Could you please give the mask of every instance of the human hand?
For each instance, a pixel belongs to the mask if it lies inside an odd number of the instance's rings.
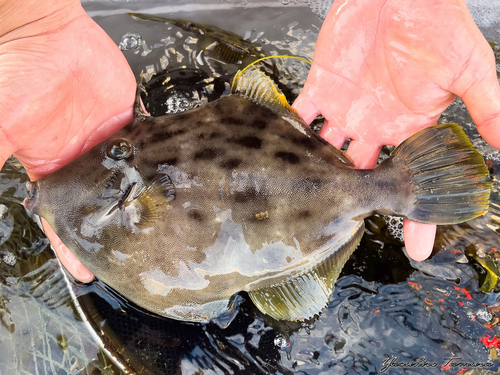
[[[122,53],[102,29],[85,13],[78,0],[57,0],[49,2],[0,0],[0,86],[0,119],[0,168],[11,154],[15,155],[25,167],[31,179],[36,180],[58,169],[117,131],[131,120],[136,85],[134,76]],[[44,228],[62,263],[73,276],[84,282],[92,280],[93,276],[71,253],[45,222]]]
[[[312,67],[304,88],[293,106],[308,124],[320,113],[326,118],[320,134],[339,149],[346,139],[351,139],[347,154],[358,168],[374,168],[382,145],[397,145],[419,130],[436,124],[441,113],[458,95],[463,99],[482,137],[495,148],[500,149],[500,87],[497,80],[494,56],[491,48],[475,24],[463,0],[421,0],[417,2],[406,0],[337,0],[333,5],[320,31]],[[416,223],[405,219],[404,228],[405,245],[409,256],[416,260],[426,259],[431,253],[436,230],[436,225]]]

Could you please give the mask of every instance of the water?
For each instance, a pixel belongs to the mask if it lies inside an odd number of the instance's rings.
[[[144,374],[182,373],[187,374],[373,374],[379,372],[384,361],[396,358],[400,363],[422,358],[437,365],[410,369],[390,368],[388,374],[434,374],[445,370],[448,358],[455,358],[448,366],[450,373],[459,373],[464,366],[455,366],[459,361],[480,362],[485,370],[497,371],[500,364],[496,353],[500,305],[499,286],[486,293],[480,292],[489,277],[479,256],[495,261],[499,260],[500,210],[494,206],[488,215],[465,224],[439,227],[432,259],[422,262],[409,261],[404,252],[399,218],[375,216],[366,220],[366,233],[360,245],[344,268],[328,307],[317,319],[304,323],[277,322],[261,314],[244,294],[235,318],[225,330],[217,324],[199,325],[154,317],[138,309],[99,283],[88,286],[73,283],[73,288],[94,329],[114,338],[121,356],[131,367],[142,368]],[[219,37],[216,30],[204,30],[203,36],[177,26],[131,18],[123,14],[123,9],[152,13],[213,25],[240,36],[228,36],[230,42],[246,40],[250,55],[288,54],[311,58],[321,21],[310,9],[318,14],[326,2],[276,1],[243,1],[204,3],[199,1],[189,8],[184,1],[159,2],[88,2],[83,4],[124,52],[137,77],[142,70],[151,80],[146,87],[155,99],[145,103],[151,114],[173,113],[196,107],[227,93],[229,80],[244,62],[225,54],[224,48],[199,55],[202,50]],[[22,205],[27,177],[19,163],[11,158],[0,173],[0,375],[23,374],[117,374],[121,373],[100,350],[78,315],[57,263],[44,237]],[[500,167],[500,153],[485,144],[478,135],[462,102],[457,99],[439,122],[460,122],[476,147],[482,152],[495,179],[494,205],[500,205],[498,178]],[[268,70],[279,74],[280,86],[291,101],[298,93],[307,71],[306,65],[280,59]],[[480,1],[471,2],[474,17],[490,40],[500,43],[499,25],[490,15],[492,7]],[[169,77],[172,83],[171,87],[159,84]]]

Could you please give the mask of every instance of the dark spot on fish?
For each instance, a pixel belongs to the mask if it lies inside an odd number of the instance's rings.
[[[279,151],[275,153],[275,157],[277,157],[288,163],[293,164],[298,164],[300,161],[300,159],[295,153],[283,151]]]
[[[214,139],[220,137],[222,134],[219,132],[213,132],[209,134],[205,133],[202,133],[198,135],[198,138],[201,139]]]
[[[222,134],[218,132],[212,132],[209,137],[211,139],[217,138],[221,136]]]
[[[165,165],[163,164],[170,165],[176,165],[178,161],[178,158],[174,157],[175,158],[171,158],[164,161],[160,163],[157,164],[160,164]]]
[[[189,218],[200,222],[204,221],[204,215],[198,210],[190,210],[187,214]]]
[[[259,204],[259,207],[268,207],[268,198],[266,195],[259,192],[253,187],[249,187],[243,191],[239,191],[232,194],[234,201],[240,203],[250,203]],[[265,211],[267,209],[261,209],[257,212]],[[254,207],[257,211],[259,208]]]
[[[194,158],[196,160],[200,159],[203,160],[211,160],[217,157],[218,153],[220,153],[216,150],[211,148],[206,148],[202,150],[195,153]]]
[[[303,147],[310,150],[314,150],[318,145],[318,144],[315,139],[310,138],[304,135],[305,136],[290,136],[290,140],[294,145]]]
[[[182,71],[181,70],[178,74],[182,76],[185,76],[186,74],[186,72]]]
[[[223,161],[220,165],[221,169],[222,168],[231,170],[237,168],[242,162],[242,160],[240,159],[234,158]]]
[[[243,191],[245,192],[235,192],[233,195],[235,202],[242,203],[246,203],[250,201],[254,195],[249,193],[248,191]]]
[[[286,259],[287,263],[290,263],[292,260],[293,259],[289,256],[287,256]]]
[[[248,136],[244,137],[233,139],[228,140],[228,141],[248,148],[259,149],[260,149],[262,144],[262,140],[259,138],[255,136]]]
[[[251,125],[252,127],[257,129],[262,130],[266,128],[267,124],[265,121],[261,120],[256,120],[251,123]]]
[[[303,210],[301,211],[297,214],[298,219],[299,218],[302,219],[306,219],[312,216],[312,213],[308,210]]]
[[[179,129],[179,130],[168,132],[157,133],[151,136],[150,141],[152,143],[157,143],[184,133],[185,132],[183,129]]]

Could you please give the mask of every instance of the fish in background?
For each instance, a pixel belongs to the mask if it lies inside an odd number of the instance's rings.
[[[223,96],[229,95],[231,91],[231,84],[235,75],[249,65],[257,63],[260,69],[273,79],[290,103],[294,100],[301,88],[300,82],[304,81],[308,70],[305,65],[299,71],[292,69],[278,56],[271,56],[275,59],[268,59],[261,44],[254,40],[250,41],[233,32],[221,29],[215,26],[196,23],[189,20],[162,17],[137,13],[127,13],[136,21],[162,23],[166,25],[170,39],[167,41],[161,40],[165,45],[165,54],[158,56],[159,62],[148,67],[146,92],[141,95],[145,108],[151,116],[156,117],[161,115],[178,113],[204,105]],[[289,52],[275,47],[270,53],[274,55],[290,54]],[[158,70],[160,64],[163,68],[166,60],[168,63],[164,69]]]
[[[390,157],[373,170],[356,170],[346,156],[308,128],[290,107],[274,83],[257,69],[251,67],[236,78],[233,94],[198,108],[178,114],[153,118],[141,111],[138,97],[133,122],[71,163],[43,179],[27,184],[32,196],[24,202],[26,207],[46,219],[63,241],[96,277],[139,306],[160,315],[179,320],[205,322],[231,312],[236,292],[246,291],[258,309],[278,320],[304,320],[317,314],[326,306],[339,273],[364,234],[364,217],[377,213],[403,216],[418,222],[444,224],[463,222],[486,213],[492,183],[482,157],[473,147],[457,124],[444,124],[422,130],[398,146]]]
[[[239,35],[230,31],[221,29],[213,25],[199,24],[188,20],[168,18],[140,13],[126,13],[135,19],[167,23],[199,36],[195,50],[198,57],[195,59],[200,62],[200,55],[208,56],[225,64],[230,64],[239,65],[242,69],[259,58],[265,56],[260,45],[246,40]]]

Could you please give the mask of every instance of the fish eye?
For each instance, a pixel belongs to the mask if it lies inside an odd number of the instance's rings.
[[[120,160],[128,158],[132,153],[133,149],[132,145],[127,141],[122,139],[123,140],[118,140],[113,143],[109,149],[107,153],[109,157],[115,160]]]

